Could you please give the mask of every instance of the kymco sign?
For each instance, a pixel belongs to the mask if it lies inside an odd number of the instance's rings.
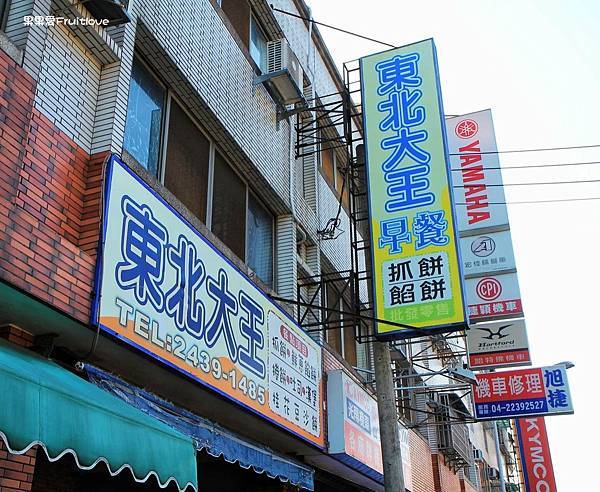
[[[523,418],[517,420],[517,426],[519,441],[519,445],[524,473],[526,492],[555,492],[557,491],[545,422],[543,417],[538,417],[534,418]]]

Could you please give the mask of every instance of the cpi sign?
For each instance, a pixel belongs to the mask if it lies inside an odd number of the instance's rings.
[[[405,338],[433,331],[460,329],[465,326],[465,313],[451,188],[446,154],[444,126],[435,48],[432,39],[366,57],[360,60],[363,114],[365,131],[372,254],[375,314],[378,318],[408,325],[415,329],[377,323],[377,335],[389,338]]]
[[[469,306],[469,317],[471,321],[484,321],[503,318],[515,318],[523,315],[523,311],[517,275],[516,273],[508,273],[498,275],[490,276],[467,278],[465,284]]]

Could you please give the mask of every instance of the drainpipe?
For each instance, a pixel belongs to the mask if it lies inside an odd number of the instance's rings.
[[[506,492],[505,475],[504,471],[504,467],[502,463],[499,435],[498,426],[498,421],[493,421],[493,427],[494,435],[495,447],[497,458],[499,474],[500,488],[500,492]]]

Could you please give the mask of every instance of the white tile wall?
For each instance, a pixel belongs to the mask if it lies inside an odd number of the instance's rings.
[[[44,113],[62,130],[89,153],[91,147],[101,69],[99,62],[81,44],[72,32],[62,25],[56,25],[48,28],[41,60],[35,104]]]
[[[130,3],[131,24],[107,29],[108,35],[119,46],[121,61],[102,65],[67,28],[55,26],[46,30],[37,26],[17,35],[27,40],[26,62],[39,81],[36,105],[83,148],[92,153],[106,150],[121,151],[126,114],[127,94],[134,48],[140,49],[162,78],[174,87],[180,96],[257,191],[278,214],[290,214],[290,135],[288,122],[282,122],[277,129],[275,104],[263,86],[253,87],[254,70],[221,18],[209,0],[139,0]],[[349,221],[345,211],[341,214],[343,234],[334,241],[317,241],[316,231],[337,213],[337,198],[317,171],[316,155],[293,163],[295,187],[294,191],[296,220],[334,267],[340,270],[350,269]],[[308,32],[303,20],[276,13],[275,17],[302,64],[307,68]],[[311,60],[315,70],[311,96],[338,92],[334,77],[325,69],[325,63],[311,41]],[[49,0],[27,0],[22,9],[40,11],[49,8]],[[272,2],[277,7],[297,13],[293,0],[279,0]],[[289,255],[283,248],[284,243],[295,252],[295,245],[288,241],[279,245],[278,254]],[[39,57],[33,55],[38,49]]]

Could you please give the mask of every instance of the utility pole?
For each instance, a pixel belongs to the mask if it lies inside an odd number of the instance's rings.
[[[385,492],[405,492],[401,450],[395,388],[394,381],[392,375],[390,350],[387,342],[374,341],[373,345],[376,386],[382,455]],[[359,183],[367,183],[365,162],[364,145],[357,146],[356,164],[358,171]],[[366,195],[356,199],[357,210],[369,211]],[[368,275],[372,276],[372,269],[371,254],[366,253],[365,258],[365,265]],[[373,303],[373,282],[367,282],[368,297]],[[366,221],[363,237],[370,238],[370,221]]]
[[[500,442],[498,426],[498,421],[493,419],[493,433],[495,448],[496,453],[497,457],[499,476],[500,488],[500,492],[506,492],[505,478],[504,469],[500,446]],[[495,372],[494,368],[489,370],[490,374],[491,373]]]
[[[405,491],[398,421],[397,408],[395,398],[395,390],[391,367],[391,358],[389,346],[386,342],[373,341],[374,351],[374,360],[380,431],[385,488],[385,492],[401,492]]]

